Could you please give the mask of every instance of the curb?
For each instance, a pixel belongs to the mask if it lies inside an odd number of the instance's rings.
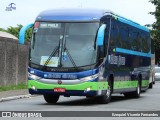
[[[34,95],[29,94],[27,95],[21,95],[9,97],[3,98],[0,99],[0,102],[8,101],[13,100],[26,98],[30,98]]]

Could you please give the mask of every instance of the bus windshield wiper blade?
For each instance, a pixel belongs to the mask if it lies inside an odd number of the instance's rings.
[[[42,68],[43,71],[44,69],[47,65],[53,56],[55,56],[58,51],[59,47],[60,46],[56,46],[55,48],[50,55],[46,61]]]
[[[72,57],[69,52],[67,48],[65,46],[64,52],[65,50],[68,55],[70,60],[74,67],[74,68],[78,69],[78,68]]]

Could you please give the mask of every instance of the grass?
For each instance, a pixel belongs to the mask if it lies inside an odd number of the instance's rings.
[[[27,89],[27,85],[25,84],[20,84],[16,85],[12,85],[4,86],[0,86],[0,92],[5,91],[14,90]]]

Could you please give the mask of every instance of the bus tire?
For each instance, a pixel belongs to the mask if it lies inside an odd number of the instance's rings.
[[[139,79],[137,83],[137,87],[135,92],[133,92],[133,97],[135,98],[139,98],[140,97],[141,89],[141,80]]]
[[[152,89],[153,87],[154,82],[153,81],[153,75],[152,77],[152,81],[153,82],[149,83],[149,89]]]
[[[112,93],[113,91],[113,82],[111,82],[110,78],[108,81],[108,91],[107,89],[106,94],[98,97],[98,102],[102,104],[108,104],[110,102]]]
[[[155,81],[153,81],[153,84],[155,84]]]
[[[141,89],[141,82],[140,77],[137,83],[137,86],[136,91],[132,92],[130,92],[124,93],[124,96],[128,98],[139,98],[140,97]]]
[[[43,95],[46,102],[49,103],[53,104],[57,102],[58,101],[60,96],[56,95],[58,96],[52,95]]]
[[[153,87],[153,83],[152,81],[149,85],[149,89],[152,89]]]

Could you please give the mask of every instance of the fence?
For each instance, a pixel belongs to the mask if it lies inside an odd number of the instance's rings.
[[[22,83],[27,83],[27,76],[28,58],[28,52],[29,44],[27,43],[24,45],[22,45],[18,44],[18,40],[13,39],[9,38],[0,37],[0,86],[12,85],[16,85]]]

